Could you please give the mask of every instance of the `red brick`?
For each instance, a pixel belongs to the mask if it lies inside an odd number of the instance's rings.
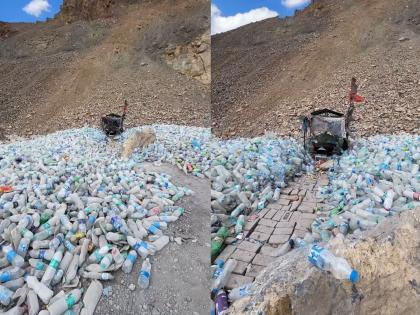
[[[279,235],[277,234],[286,235],[291,235],[293,232],[294,228],[292,227],[278,227],[280,228],[276,228],[273,232],[274,235]]]
[[[295,222],[289,222],[291,221],[287,222],[288,221],[284,222],[278,222],[276,226],[276,228],[289,228],[287,227],[291,228],[289,227],[293,228],[295,226]]]
[[[229,245],[227,246],[226,246],[216,259],[221,259],[225,261],[227,261],[227,260],[235,250],[237,246]]]
[[[276,214],[278,210],[276,209],[270,209],[272,210],[268,211],[264,217],[264,218],[268,219],[272,219],[275,214]]]
[[[299,196],[297,195],[282,195],[281,193],[280,198],[280,199],[284,199],[292,201],[296,201],[299,200]]]
[[[280,221],[282,217],[285,212],[286,211],[279,210],[281,211],[278,211],[274,217],[271,219],[275,221]]]
[[[276,250],[278,249],[274,247],[267,244],[266,244],[262,247],[261,248],[260,253],[263,255],[275,257],[274,255]]]
[[[260,219],[258,219],[248,222],[247,220],[245,223],[244,230],[247,231],[251,230],[258,224],[259,220]]]
[[[254,258],[252,262],[252,264],[263,266],[266,266],[273,262],[275,259],[275,257],[268,256],[260,254],[257,254]]]
[[[280,235],[282,234],[274,235],[274,234],[270,237],[269,242],[269,244],[283,244],[289,240],[290,236],[291,235]]]
[[[239,249],[249,251],[255,253],[258,251],[261,246],[261,244],[257,242],[243,241],[236,247]]]
[[[283,205],[286,206],[290,204],[290,200],[286,199],[284,199],[280,198],[277,203],[283,206]]]
[[[237,264],[234,270],[233,271],[234,275],[235,274],[245,275],[244,274],[248,265],[248,263],[241,261],[240,262],[238,259]]]
[[[258,276],[258,275],[264,268],[264,266],[256,265],[248,265],[251,267],[248,267],[246,272],[245,275],[247,276],[254,277],[254,278]]]
[[[229,290],[237,287],[252,283],[254,279],[254,277],[245,276],[234,274],[232,274],[227,283],[225,287],[225,288]]]
[[[245,251],[240,249],[236,249],[230,257],[232,259],[233,259],[249,263],[249,261],[250,263],[255,256],[255,253],[249,252],[250,251]]]
[[[298,209],[299,205],[301,204],[301,200],[300,199],[297,201],[293,201],[291,205],[290,211],[296,211],[294,210]]]
[[[285,212],[283,215],[283,217],[281,219],[282,222],[286,221],[290,221],[292,214],[292,212]]]
[[[288,194],[286,195],[290,194],[290,193],[293,189],[290,187],[285,187],[287,188],[283,188],[281,191],[282,194]]]
[[[258,241],[263,242],[267,241],[269,239],[270,235],[268,234],[263,233],[259,232],[254,232],[250,235],[250,239],[251,238]]]
[[[264,225],[258,225],[255,229],[254,231],[257,232],[268,234],[272,234],[274,229],[273,227],[269,227]]]
[[[270,227],[274,227],[277,223],[277,222],[272,220],[266,219],[261,219],[259,223],[261,225],[269,226]]]

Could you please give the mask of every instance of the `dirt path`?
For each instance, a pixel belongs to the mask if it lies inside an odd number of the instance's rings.
[[[188,187],[194,191],[194,195],[183,198],[179,205],[184,207],[186,211],[180,220],[170,225],[166,234],[170,236],[179,237],[183,239],[182,245],[172,242],[155,256],[152,257],[151,286],[144,291],[137,287],[137,277],[141,264],[138,260],[131,274],[127,275],[121,272],[116,273],[116,278],[108,283],[104,283],[104,287],[111,285],[113,293],[110,297],[102,296],[95,313],[99,315],[114,314],[126,315],[131,314],[151,314],[155,315],[162,314],[208,314],[210,305],[209,292],[209,240],[210,230],[209,223],[210,206],[209,183],[205,180],[186,175],[175,167],[165,164],[158,166],[146,163],[146,170],[163,172],[173,176],[172,180],[174,184]],[[131,283],[136,284],[136,290],[130,291],[128,287]]]

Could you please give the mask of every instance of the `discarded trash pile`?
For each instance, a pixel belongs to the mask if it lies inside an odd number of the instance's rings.
[[[156,131],[156,142],[143,150],[135,152],[132,160],[139,161],[157,161],[166,162],[176,166],[186,173],[191,173],[196,176],[200,177],[204,177],[204,173],[210,168],[210,162],[209,145],[211,138],[211,134],[210,129],[197,127],[189,127],[174,125],[152,125],[151,127]],[[133,128],[128,130],[122,134],[122,142],[135,132],[149,127],[145,126],[143,127]]]
[[[130,273],[138,255],[143,260],[138,282],[141,288],[147,288],[150,280],[150,264],[148,256],[153,255],[169,243],[170,238],[163,233],[169,223],[178,220],[185,210],[173,204],[185,195],[193,194],[189,188],[173,186],[169,175],[146,171],[135,161],[141,159],[142,153],[126,161],[117,159],[118,152],[107,149],[105,135],[96,129],[84,128],[64,131],[31,140],[0,145],[0,238],[1,242],[0,271],[0,303],[7,308],[13,305],[12,314],[21,314],[26,308],[21,306],[26,303],[29,314],[37,314],[46,304],[46,309],[39,314],[60,315],[67,310],[83,308],[82,314],[92,314],[102,293],[101,284],[94,280],[85,294],[81,283],[83,279],[108,280],[113,278],[111,272],[121,268],[125,273]],[[199,158],[193,159],[191,155],[170,152],[176,145],[165,147],[159,143],[142,158],[158,158],[161,151],[166,157],[160,160],[180,160],[199,163]],[[203,140],[205,129],[201,133],[197,131],[198,142]],[[61,291],[54,296],[55,291],[67,288],[73,288],[65,293]],[[185,134],[173,139],[174,143]],[[170,134],[182,131],[181,127]],[[158,133],[158,141],[163,137]],[[165,127],[156,127],[159,131]]]
[[[309,242],[318,241],[328,241],[333,235],[359,232],[375,226],[386,217],[393,216],[403,211],[420,206],[419,197],[420,193],[420,175],[419,171],[420,159],[420,137],[411,135],[396,135],[394,136],[377,136],[360,140],[356,143],[354,148],[335,160],[333,168],[329,172],[330,185],[320,189],[317,198],[323,199],[328,206],[318,210],[322,216],[314,221],[312,225],[312,233],[306,236],[305,241]]]
[[[264,209],[271,200],[278,200],[281,188],[285,186],[286,178],[292,177],[297,173],[302,171],[303,167],[311,169],[311,165],[303,165],[307,158],[302,146],[292,139],[280,139],[273,136],[265,136],[252,139],[239,139],[214,142],[211,148],[212,157],[211,168],[206,174],[211,180],[211,200],[212,215],[211,220],[213,236],[211,251],[212,258],[216,257],[222,249],[224,241],[231,234],[228,228],[235,226],[233,235],[240,235],[244,224],[244,215]]]

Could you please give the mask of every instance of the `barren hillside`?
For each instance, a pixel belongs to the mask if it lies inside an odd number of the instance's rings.
[[[206,0],[171,1],[167,0],[152,1],[130,0],[117,1],[105,0],[86,1],[82,0],[65,0],[61,11],[56,18],[44,23],[29,24],[23,23],[18,24],[0,23],[0,32],[0,135],[11,134],[26,135],[34,133],[46,133],[65,128],[98,124],[101,115],[111,112],[120,112],[124,98],[130,102],[127,126],[160,122],[204,126],[210,125],[209,103],[210,99],[209,82],[210,40],[208,33],[209,25],[209,6]]]
[[[300,114],[325,107],[342,111],[347,108],[345,96],[352,76],[357,77],[360,84],[359,93],[366,97],[367,103],[356,106],[354,128],[358,136],[403,131],[415,133],[420,132],[420,2],[416,0],[333,0],[315,0],[313,4],[293,17],[282,19],[274,18],[244,26],[238,29],[212,37],[212,119],[214,132],[225,137],[258,135],[267,130],[274,130],[283,135],[298,135],[300,124],[297,118]]]

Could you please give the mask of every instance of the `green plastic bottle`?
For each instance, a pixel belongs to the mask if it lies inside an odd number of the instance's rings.
[[[229,230],[225,227],[221,227],[218,231],[216,236],[211,242],[211,259],[213,259],[221,252],[223,245],[225,239],[230,236],[230,234]]]

